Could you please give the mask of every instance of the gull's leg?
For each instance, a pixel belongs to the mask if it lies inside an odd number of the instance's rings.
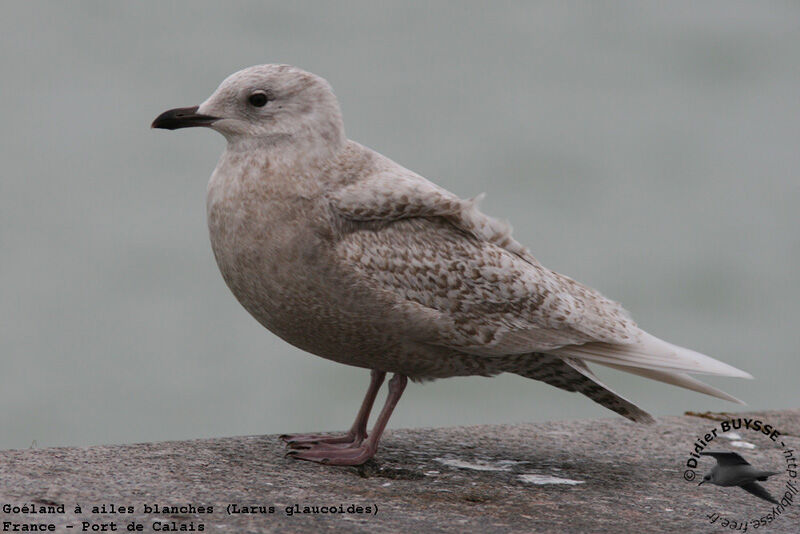
[[[351,429],[344,435],[309,434],[305,435],[283,435],[279,437],[287,442],[287,448],[308,448],[313,445],[323,444],[332,445],[343,444],[347,445],[354,444],[358,445],[367,438],[367,426],[370,413],[379,390],[385,378],[386,372],[372,370],[370,385]]]
[[[389,419],[407,384],[407,376],[395,374],[389,383],[389,392],[384,406],[372,430],[367,439],[360,443],[354,443],[338,448],[311,445],[307,450],[292,450],[288,454],[295,458],[331,465],[360,465],[373,457],[377,450],[379,441]]]

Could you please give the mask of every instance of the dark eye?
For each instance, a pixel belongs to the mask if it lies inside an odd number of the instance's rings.
[[[250,95],[248,99],[250,104],[256,107],[263,107],[269,100],[267,94],[263,92],[257,92]]]

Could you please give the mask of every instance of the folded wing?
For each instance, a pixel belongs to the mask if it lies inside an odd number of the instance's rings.
[[[519,354],[548,353],[569,361],[593,362],[736,402],[736,398],[687,376],[686,372],[750,378],[747,373],[705,355],[666,342],[641,330],[618,303],[567,277],[546,269],[521,245],[512,238],[510,225],[483,215],[477,208],[477,200],[464,200],[386,159],[373,175],[329,194],[332,211],[355,224],[355,230],[343,237],[337,250],[347,265],[355,265],[361,279],[393,299],[392,305],[399,309],[424,308],[432,324],[420,341],[490,358]]]

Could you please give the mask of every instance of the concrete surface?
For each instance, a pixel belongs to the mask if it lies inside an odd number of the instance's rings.
[[[752,531],[758,519],[774,512],[773,505],[738,489],[696,484],[714,463],[706,456],[699,461],[696,481],[683,480],[696,438],[701,438],[728,416],[715,413],[662,418],[653,426],[636,425],[619,418],[585,421],[389,431],[375,460],[359,468],[328,467],[285,458],[283,444],[275,435],[126,445],[0,451],[0,531],[13,532],[14,525],[52,525],[55,532],[128,531],[129,524],[142,524],[140,532],[319,532],[695,532]],[[800,477],[790,478],[791,458],[784,463],[784,451],[800,450],[800,410],[748,414],[731,414],[735,418],[758,419],[781,431],[775,443],[762,433],[744,429],[721,434],[706,450],[735,450],[755,465],[782,471],[763,485],[780,500],[787,480],[800,486]],[[800,495],[770,521],[757,530],[768,532],[800,532]],[[286,513],[292,505],[343,508],[343,513]],[[264,513],[229,513],[231,506],[263,506]],[[55,513],[23,513],[15,507],[55,507]],[[145,506],[180,507],[163,511],[147,510]],[[729,523],[723,527],[724,520],[747,521],[747,526]]]

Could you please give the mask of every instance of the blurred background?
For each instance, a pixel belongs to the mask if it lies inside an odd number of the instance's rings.
[[[153,117],[169,108],[201,103],[231,72],[254,64],[274,62],[296,64],[330,80],[341,102],[348,135],[466,198],[487,191],[484,212],[513,222],[516,237],[545,265],[592,286],[624,304],[643,328],[672,342],[699,350],[752,373],[756,381],[714,378],[708,381],[747,401],[754,410],[800,406],[800,284],[797,277],[800,260],[800,4],[725,2],[624,3],[378,2],[4,2],[0,24],[0,448],[99,444],[349,428],[368,383],[368,372],[327,361],[295,349],[262,328],[233,298],[218,272],[209,246],[205,218],[205,185],[225,144],[221,135],[201,129],[173,133],[148,129]],[[409,386],[390,424],[396,428],[615,416],[585,398],[509,374],[492,379],[460,378]],[[600,370],[613,388],[659,416],[688,410],[743,410],[740,406],[631,376]]]

